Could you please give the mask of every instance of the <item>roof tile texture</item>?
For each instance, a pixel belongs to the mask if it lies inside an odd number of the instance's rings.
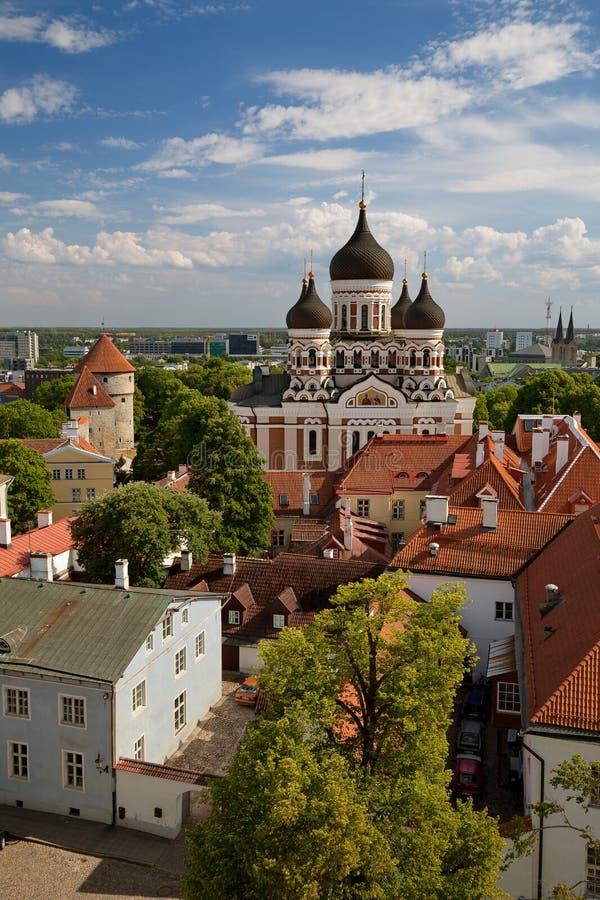
[[[135,368],[121,353],[107,334],[103,333],[96,343],[74,368],[75,371],[81,371],[85,366],[93,373],[114,374],[130,373],[135,372]]]

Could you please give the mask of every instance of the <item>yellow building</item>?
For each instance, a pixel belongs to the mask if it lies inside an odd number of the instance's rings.
[[[76,421],[63,425],[63,437],[51,439],[23,439],[22,443],[40,453],[44,458],[52,476],[52,486],[56,500],[52,510],[54,521],[68,516],[77,515],[82,505],[89,500],[97,498],[114,487],[114,459],[102,455],[86,440],[78,436]]]
[[[425,497],[431,493],[442,470],[454,454],[468,442],[470,437],[463,435],[384,435],[372,438],[361,452],[355,455],[350,462],[348,471],[335,489],[344,505],[349,501],[351,510],[356,516],[380,522],[387,527],[392,550],[397,550],[414,531],[421,526],[425,508]]]

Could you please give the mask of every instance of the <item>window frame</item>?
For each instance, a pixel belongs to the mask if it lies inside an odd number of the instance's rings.
[[[273,630],[282,630],[285,626],[286,622],[285,621],[285,615],[281,614],[273,613]]]
[[[406,504],[404,499],[396,499],[392,501],[392,517],[391,517],[393,521],[404,521],[406,517]]]
[[[501,621],[514,622],[514,605],[513,601],[495,601],[495,621]],[[510,612],[510,616],[506,614]]]
[[[57,469],[52,469],[52,479],[55,480],[61,480],[61,469],[59,468],[55,468]]]
[[[64,476],[65,480],[73,480],[73,468],[65,468],[64,472]]]
[[[206,655],[206,634],[204,629],[195,636],[195,659],[196,661],[202,658]],[[201,646],[201,651],[198,650]]]
[[[364,518],[369,518],[370,512],[370,498],[358,498],[357,501],[357,517]]]
[[[172,639],[174,635],[173,618],[172,612],[168,612],[164,617],[162,621],[162,639],[163,643]]]
[[[187,659],[186,646],[182,646],[174,655],[174,661],[175,677],[181,677],[187,670]]]
[[[138,713],[147,707],[146,680],[144,679],[137,683],[131,690],[131,704],[132,714]]]
[[[92,500],[96,499],[96,488],[94,487],[90,487],[86,488],[86,499],[88,500]]]
[[[133,749],[133,759],[137,761],[144,761],[145,757],[145,735],[143,734],[134,742]]]
[[[3,692],[3,712],[4,716],[8,717],[26,719],[31,719],[30,688],[25,688],[13,687],[6,685]],[[9,695],[15,691],[15,711],[11,712],[9,708]],[[24,703],[18,702],[24,698]],[[24,708],[25,711],[20,711],[20,708]]]
[[[589,898],[600,898],[600,842],[596,841],[591,841],[587,844],[586,851],[586,891],[585,896]],[[593,854],[592,858],[589,857]]]
[[[63,775],[63,789],[81,792],[85,792],[85,762],[84,753],[79,751],[62,749]]]
[[[86,698],[80,695],[73,695],[60,693],[58,697],[58,702],[59,724],[65,726],[78,728],[84,730],[87,728],[87,707]],[[79,701],[82,705],[83,715],[83,721],[76,721],[78,715],[75,708]],[[72,721],[69,721],[65,714],[66,709],[70,704],[72,716],[71,714]]]
[[[521,710],[520,691],[520,685],[516,682],[504,682],[500,681],[497,683],[496,700],[496,708],[498,713],[516,714],[520,714]]]
[[[276,528],[272,530],[272,547],[285,547],[285,529],[276,529]]]
[[[145,652],[148,653],[152,652],[154,649],[154,632],[152,632],[146,637],[145,646]]]
[[[77,468],[77,480],[85,480],[87,477],[87,473],[85,468]]]
[[[187,691],[185,690],[174,698],[174,728],[175,734],[179,733],[187,724]]]
[[[189,606],[187,605],[181,609],[181,620],[182,624],[189,624]]]
[[[7,770],[9,779],[21,781],[30,781],[29,748],[28,743],[23,741],[7,740],[8,767]],[[18,771],[15,771],[15,761],[17,761],[17,767]],[[25,749],[23,754],[23,747]]]
[[[232,626],[236,626],[241,624],[241,614],[240,610],[228,610],[228,625]]]
[[[80,503],[81,501],[81,488],[72,488],[72,495],[71,502],[74,503]]]

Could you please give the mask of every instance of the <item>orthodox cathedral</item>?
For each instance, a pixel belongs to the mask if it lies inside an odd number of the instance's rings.
[[[252,385],[243,386],[231,397],[231,408],[256,444],[268,471],[312,470],[334,471],[376,434],[448,435],[472,433],[475,399],[473,385],[466,371],[459,369],[456,374],[444,374],[444,312],[430,294],[427,273],[423,272],[421,285],[415,300],[410,299],[408,281],[404,277],[399,298],[393,303],[394,264],[388,252],[377,243],[368,226],[365,201],[361,199],[357,225],[350,239],[334,256],[330,263],[331,307],[327,306],[318,295],[313,272],[303,282],[300,297],[287,314],[288,354],[286,375],[265,375],[257,368]]]

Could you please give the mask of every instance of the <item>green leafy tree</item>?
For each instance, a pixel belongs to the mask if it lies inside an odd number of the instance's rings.
[[[308,629],[283,629],[277,641],[262,644],[261,685],[269,699],[268,708],[249,733],[227,776],[213,788],[213,813],[191,836],[186,896],[191,900],[210,897],[238,899],[268,897],[329,898],[400,897],[404,899],[475,900],[503,896],[496,887],[502,847],[496,821],[467,801],[452,805],[448,790],[446,730],[456,688],[461,681],[472,646],[459,634],[457,610],[465,600],[464,592],[454,586],[435,591],[429,603],[416,603],[400,590],[406,584],[402,576],[384,576],[378,580],[343,587]],[[346,846],[348,822],[358,836],[356,847]],[[335,827],[339,811],[341,828]]]
[[[486,394],[477,391],[475,403],[473,422],[473,431],[476,432],[479,430],[479,425],[481,421],[488,421],[489,415],[486,398]]]
[[[93,582],[110,583],[114,580],[114,567],[118,558],[128,558],[131,584],[160,587],[164,581],[163,559],[171,552],[186,545],[200,561],[205,559],[220,517],[210,510],[204,500],[189,494],[176,494],[145,483],[133,483],[121,489],[108,492],[98,499],[84,505],[79,516],[71,525],[72,536],[87,577]]]
[[[204,360],[200,363],[191,365],[187,372],[180,373],[180,378],[185,385],[196,390],[205,395],[213,396],[227,400],[237,388],[252,381],[252,373],[248,368],[228,359],[216,357]]]
[[[51,485],[51,475],[44,459],[38,452],[23,445],[19,440],[11,439],[0,442],[0,472],[13,476],[14,480],[8,490],[8,512],[12,522],[13,530],[17,533],[26,530],[34,523],[38,511],[52,507],[55,502],[55,498]]]
[[[488,421],[491,428],[503,430],[510,430],[512,424],[510,421],[510,414],[512,405],[516,400],[518,393],[518,388],[513,385],[506,385],[492,388],[485,395],[488,412]]]
[[[58,435],[58,424],[52,413],[34,403],[22,399],[0,406],[0,439],[15,438],[52,438]],[[63,414],[60,419],[65,419]]]
[[[58,410],[62,413],[63,420],[65,415],[65,401],[77,381],[75,374],[66,374],[58,378],[46,381],[39,385],[34,392],[34,403],[51,412]]]
[[[151,429],[155,428],[158,424],[166,407],[175,395],[185,388],[175,372],[156,367],[146,366],[136,372],[135,382],[143,397],[144,406],[143,413],[143,422],[146,428]]]

